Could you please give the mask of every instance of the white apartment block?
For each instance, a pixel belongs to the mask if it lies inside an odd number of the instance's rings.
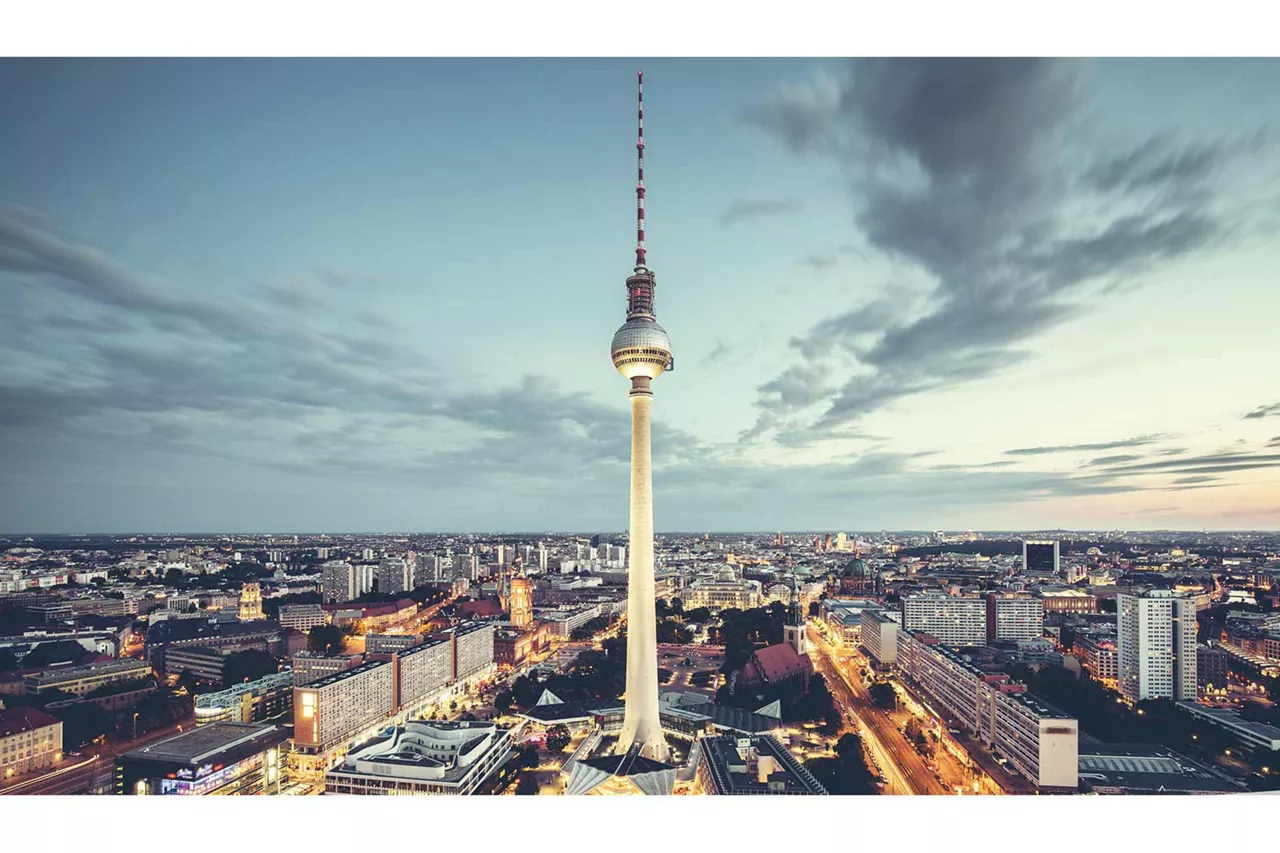
[[[888,666],[896,665],[898,656],[898,636],[900,629],[899,623],[884,611],[866,609],[861,611],[861,642],[871,656],[879,663]]]
[[[381,660],[366,663],[294,689],[295,745],[320,751],[328,749],[392,713],[394,709],[394,681],[395,667],[391,661]]]
[[[327,562],[322,565],[322,595],[324,603],[339,603],[353,600],[360,594],[356,588],[356,573],[354,567],[345,561],[336,560]]]
[[[1038,639],[1043,636],[1043,603],[1040,599],[1027,596],[994,596],[988,596],[988,641],[1012,641]]]
[[[453,646],[453,680],[464,681],[494,664],[494,648],[495,626],[491,623],[470,622],[461,624],[450,629],[446,633],[451,635]]]
[[[1078,721],[1025,695],[1025,685],[1011,681],[1006,674],[981,671],[954,651],[916,634],[904,633],[898,637],[898,661],[900,670],[966,728],[1008,761],[1008,765],[1043,790],[1074,790],[1078,788]]]
[[[399,672],[398,705],[407,711],[420,704],[426,704],[449,685],[452,679],[453,661],[453,647],[448,639],[434,639],[417,646],[397,652]]]
[[[1117,596],[1117,653],[1119,690],[1131,703],[1158,698],[1193,701],[1197,698],[1197,668],[1195,603],[1191,598],[1171,590],[1147,590],[1136,594],[1122,593]]]
[[[902,600],[903,626],[905,631],[920,631],[930,634],[949,646],[983,645],[987,638],[987,602],[986,598],[950,596],[939,593],[925,593],[906,597]]]
[[[411,591],[414,587],[414,581],[412,567],[406,560],[395,557],[389,557],[382,560],[377,568],[377,592],[394,594]]]

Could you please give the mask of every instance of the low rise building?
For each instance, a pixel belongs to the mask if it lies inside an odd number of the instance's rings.
[[[465,795],[483,793],[485,784],[511,756],[511,738],[509,730],[491,723],[456,721],[441,722],[415,721],[386,729],[375,739],[349,752],[341,763],[325,774],[325,793],[355,795]]]
[[[218,684],[222,684],[226,661],[226,656],[221,650],[204,646],[186,646],[168,650],[165,655],[166,671],[171,674],[189,672],[198,679]]]
[[[1202,765],[1163,746],[1140,744],[1098,744],[1079,747],[1078,774],[1081,789],[1097,794],[1224,794],[1245,792],[1244,786]]]
[[[225,721],[247,723],[263,722],[291,711],[293,698],[293,672],[287,669],[282,672],[271,674],[255,681],[242,683],[221,691],[196,695],[194,708],[196,726]]]
[[[25,689],[28,694],[38,694],[51,690],[57,690],[77,696],[82,696],[108,684],[145,678],[152,675],[152,669],[147,663],[133,659],[120,659],[81,666],[53,668],[27,675],[25,679]]]
[[[1180,709],[1198,718],[1229,732],[1246,751],[1269,753],[1280,750],[1280,728],[1259,722],[1244,719],[1236,709],[1204,705],[1191,701],[1180,701],[1176,704]]]
[[[8,778],[23,773],[45,769],[54,765],[62,756],[63,743],[62,722],[44,711],[36,708],[25,707],[7,708],[0,707],[0,779]]]
[[[760,606],[762,599],[760,582],[738,579],[701,579],[693,582],[681,596],[685,611],[706,608],[714,613],[727,609],[751,609]]]
[[[772,735],[743,736],[720,735],[700,738],[695,747],[699,752],[694,791],[709,795],[827,795],[827,791],[809,771]]]
[[[280,793],[288,741],[288,732],[280,726],[224,722],[215,722],[166,737],[115,758],[114,793],[122,795],[255,795]]]
[[[282,628],[289,628],[302,631],[308,631],[312,628],[327,624],[327,616],[321,604],[296,604],[294,605],[282,605],[279,609],[279,616],[278,621]]]

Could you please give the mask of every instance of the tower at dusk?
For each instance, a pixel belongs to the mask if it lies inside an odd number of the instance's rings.
[[[638,155],[636,268],[626,282],[628,305],[626,321],[614,335],[611,348],[612,361],[617,370],[631,382],[630,396],[632,423],[628,585],[628,645],[624,720],[617,751],[624,754],[636,746],[645,758],[664,762],[670,753],[660,725],[658,695],[655,598],[651,428],[652,380],[674,366],[668,333],[657,322],[654,307],[655,276],[646,264],[642,71],[638,75]]]

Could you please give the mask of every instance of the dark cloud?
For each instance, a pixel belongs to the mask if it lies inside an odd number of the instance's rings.
[[[774,397],[762,389],[756,434],[779,429],[832,429],[910,396],[992,376],[1030,358],[1025,342],[1085,313],[1108,292],[1167,262],[1213,247],[1233,232],[1234,220],[1212,201],[1221,176],[1259,148],[1251,142],[1186,143],[1165,134],[1135,148],[1082,165],[1068,157],[1065,142],[1085,97],[1084,63],[1062,60],[1008,59],[856,60],[845,76],[782,89],[748,117],[796,151],[835,160],[853,185],[858,228],[873,249],[926,273],[935,283],[931,293],[903,300],[886,296],[820,322],[793,343],[809,364],[836,354],[853,357],[855,369],[829,363],[831,397],[815,400],[816,418],[779,418]],[[1083,204],[1093,211],[1087,218],[1076,211]]]
[[[1114,465],[1120,463],[1135,461],[1145,457],[1133,454],[1116,454],[1092,459],[1085,463],[1088,466],[1105,466]]]
[[[1097,451],[1148,445],[1171,437],[1164,434],[1152,434],[1137,437],[1107,442],[1019,448],[1006,451],[1006,455],[1030,456],[1079,451]]]
[[[802,259],[800,263],[816,270],[824,270],[835,266],[838,262],[837,258],[829,255],[809,255]]]
[[[1243,419],[1258,419],[1275,416],[1280,416],[1280,402],[1261,406],[1243,416]]]
[[[803,208],[803,201],[797,198],[758,198],[754,199],[734,199],[719,216],[721,226],[728,227],[749,219],[783,215],[797,212]]]
[[[1174,485],[1184,485],[1204,483],[1219,481],[1222,478],[1206,475],[1197,475],[1193,476],[1187,476],[1178,478],[1172,481]]]

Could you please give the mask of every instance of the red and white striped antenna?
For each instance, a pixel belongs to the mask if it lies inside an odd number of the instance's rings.
[[[645,145],[643,135],[643,71],[638,71],[638,131],[637,142],[638,164],[637,201],[637,226],[636,271],[642,271],[647,270],[645,240],[645,198],[644,175],[644,151]]]

